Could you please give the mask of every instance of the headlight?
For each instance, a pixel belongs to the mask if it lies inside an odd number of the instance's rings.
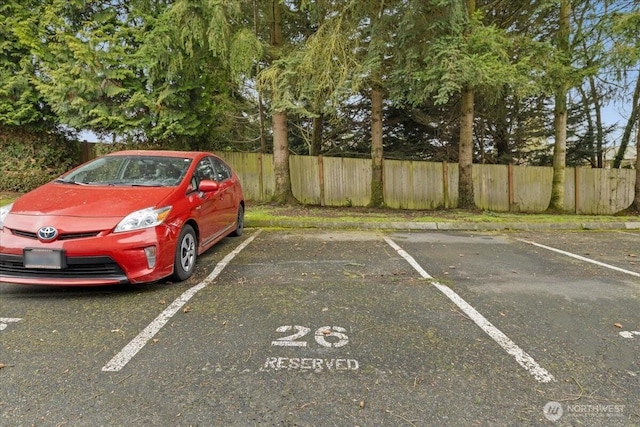
[[[134,212],[125,217],[115,228],[114,233],[142,229],[156,226],[162,223],[168,216],[171,210],[171,206],[157,208],[159,209],[147,208]]]
[[[13,203],[6,205],[0,207],[0,229],[2,229],[5,220],[11,210]]]

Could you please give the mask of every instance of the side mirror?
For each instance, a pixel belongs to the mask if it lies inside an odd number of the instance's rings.
[[[198,190],[205,193],[210,192],[215,192],[219,190],[219,184],[216,182],[212,180],[202,180],[199,185]]]

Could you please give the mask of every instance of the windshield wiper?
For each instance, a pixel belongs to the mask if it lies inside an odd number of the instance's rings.
[[[59,183],[77,185],[84,185],[84,184],[79,182],[62,179],[58,178],[60,179],[57,179],[53,182]]]

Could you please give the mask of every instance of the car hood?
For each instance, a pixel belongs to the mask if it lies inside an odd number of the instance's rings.
[[[101,187],[56,183],[48,183],[24,195],[15,201],[11,210],[11,215],[60,216],[68,216],[88,218],[123,217],[134,211],[148,207],[158,206],[171,192],[175,191],[175,187]]]

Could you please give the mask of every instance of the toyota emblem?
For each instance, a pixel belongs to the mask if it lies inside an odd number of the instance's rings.
[[[38,230],[37,234],[40,240],[45,241],[51,241],[55,239],[57,237],[58,233],[57,229],[53,227],[49,226],[44,226],[46,227],[42,227]]]

